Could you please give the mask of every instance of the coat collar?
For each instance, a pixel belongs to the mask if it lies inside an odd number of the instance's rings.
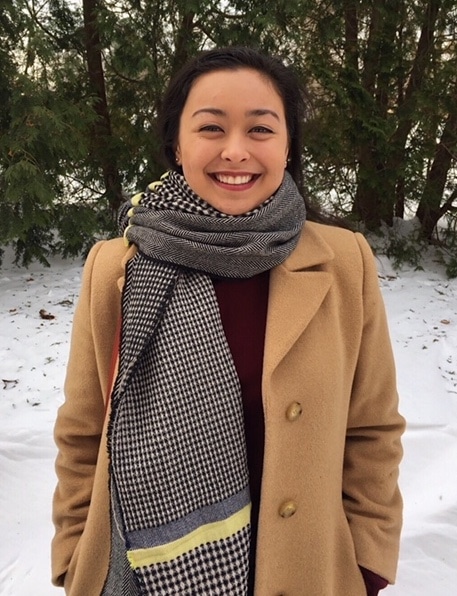
[[[318,232],[318,226],[308,223],[304,227],[300,240],[296,248],[284,263],[272,270],[270,277],[270,288],[265,341],[264,378],[269,377],[277,366],[301,335],[320,307],[332,284],[332,274],[325,270],[322,266],[334,259],[334,254],[332,249]]]

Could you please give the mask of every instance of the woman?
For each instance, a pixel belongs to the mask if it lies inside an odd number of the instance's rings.
[[[162,140],[170,171],[122,209],[120,218],[128,248],[121,239],[99,243],[92,249],[85,266],[81,295],[75,316],[63,404],[56,423],[58,485],[54,501],[53,581],[73,596],[92,594],[193,594],[343,596],[373,595],[395,579],[401,521],[401,499],[396,485],[404,419],[398,414],[394,366],[377,275],[369,247],[361,235],[317,222],[320,218],[299,193],[302,107],[300,90],[290,70],[279,61],[248,49],[235,47],[209,51],[187,64],[171,83],[163,101]]]

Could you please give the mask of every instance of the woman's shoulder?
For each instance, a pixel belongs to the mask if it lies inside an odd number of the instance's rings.
[[[312,232],[320,236],[324,239],[331,243],[346,242],[353,242],[355,236],[361,236],[360,233],[346,227],[311,221],[307,221],[304,228],[304,232]]]
[[[301,237],[292,257],[293,268],[301,269],[316,268],[331,271],[336,275],[352,277],[362,275],[368,270],[374,271],[375,265],[373,253],[365,237],[360,233],[345,228],[319,223],[306,221]]]
[[[92,246],[88,256],[88,261],[90,258],[105,259],[107,260],[112,259],[121,259],[131,250],[131,246],[127,246],[123,237],[119,237],[107,240],[99,240]]]
[[[123,238],[116,238],[114,239],[97,241],[92,247],[87,257],[84,268],[84,280],[86,284],[91,286],[94,291],[101,290],[99,291],[107,290],[113,286],[122,287],[124,276],[126,263],[135,254],[136,246],[126,246],[125,242]]]
[[[347,228],[309,221],[304,226],[302,237],[302,242],[319,240],[326,243],[334,253],[335,258],[342,257],[348,254],[356,252],[365,256],[368,254],[372,257],[372,252],[367,240],[362,233]]]

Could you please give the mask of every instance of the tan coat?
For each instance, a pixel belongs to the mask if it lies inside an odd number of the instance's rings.
[[[372,254],[362,235],[313,223],[306,223],[299,245],[285,263],[271,271],[263,379],[263,400],[265,419],[265,452],[257,550],[256,596],[364,596],[366,592],[358,564],[393,582],[395,578],[402,507],[397,485],[398,464],[401,457],[400,437],[405,423],[398,413],[394,367],[383,305]],[[54,502],[53,581],[73,596],[100,595],[108,567],[110,542],[107,455],[104,426],[107,389],[115,330],[120,314],[120,293],[125,262],[134,254],[118,239],[96,244],[85,265],[81,295],[75,315],[65,390],[66,401],[59,411],[55,434],[59,450],[57,469],[59,480]]]

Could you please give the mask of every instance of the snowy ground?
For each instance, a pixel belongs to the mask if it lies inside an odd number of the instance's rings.
[[[45,596],[64,593],[50,585],[49,545],[53,531],[50,519],[50,507],[55,481],[53,462],[55,455],[52,430],[57,408],[62,401],[62,388],[72,316],[81,278],[81,263],[53,260],[50,270],[35,264],[28,270],[13,267],[7,254],[0,276],[0,596]],[[385,591],[386,596],[448,596],[457,592],[457,280],[447,280],[439,265],[429,258],[423,272],[405,268],[399,273],[394,272],[385,258],[379,258],[380,281],[386,304],[397,362],[401,409],[409,424],[404,439],[405,455],[401,472],[401,482],[405,503],[405,519],[398,582]]]

